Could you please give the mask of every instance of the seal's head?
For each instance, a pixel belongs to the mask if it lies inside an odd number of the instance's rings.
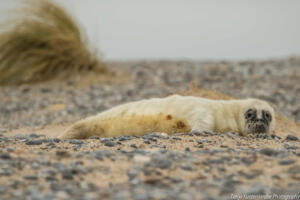
[[[261,100],[255,99],[248,99],[247,102],[242,110],[241,117],[243,118],[244,126],[244,134],[261,133],[270,133],[274,131],[275,125],[275,114],[273,108],[266,102]]]

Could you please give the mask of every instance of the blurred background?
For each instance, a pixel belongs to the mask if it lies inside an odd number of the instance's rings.
[[[154,0],[150,1],[128,0],[54,0],[64,6],[82,26],[93,46],[101,50],[105,60],[169,59],[260,59],[283,57],[300,54],[300,28],[299,24],[300,14],[300,1],[296,0],[285,1],[281,0],[252,0],[245,1],[231,0],[227,1],[207,0],[191,0],[187,1],[179,0]],[[16,6],[17,0],[0,0],[1,21],[7,16],[6,11]]]

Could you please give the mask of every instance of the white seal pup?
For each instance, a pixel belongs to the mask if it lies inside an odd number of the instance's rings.
[[[229,131],[233,131],[243,135],[254,133],[268,133],[273,132],[275,125],[275,116],[273,108],[267,102],[256,99],[232,100],[213,100],[204,98],[189,96],[172,95],[164,98],[155,98],[137,101],[124,104],[109,109],[94,116],[89,117],[78,122],[73,125],[62,134],[59,138],[66,139],[83,139],[91,137],[89,136],[111,137],[125,135],[134,135],[138,136],[153,132],[164,132],[170,134],[188,132],[194,130],[219,132],[224,133]]]

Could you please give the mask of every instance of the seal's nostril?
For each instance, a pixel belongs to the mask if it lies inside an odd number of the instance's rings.
[[[256,127],[257,132],[265,132],[265,128],[264,124],[257,124]]]

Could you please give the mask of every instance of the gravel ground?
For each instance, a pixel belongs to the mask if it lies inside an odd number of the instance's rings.
[[[237,97],[257,97],[271,102],[279,114],[286,116],[295,122],[300,122],[300,57],[279,60],[236,62],[156,61],[124,62],[111,62],[107,64],[117,75],[100,82],[89,80],[79,86],[80,78],[66,81],[53,81],[34,85],[8,86],[0,88],[0,199],[150,199],[248,199],[252,197],[273,199],[300,198],[300,140],[300,133],[287,133],[283,135],[259,135],[248,137],[240,137],[234,133],[221,134],[208,132],[203,133],[195,132],[183,135],[169,136],[163,133],[150,133],[143,137],[92,138],[87,140],[72,140],[62,141],[52,137],[58,133],[43,135],[43,126],[51,124],[68,124],[84,117],[95,114],[120,103],[152,97],[163,96],[180,91],[186,91],[192,85],[211,90],[216,90]],[[37,128],[30,132],[22,131],[24,127]],[[287,194],[296,196],[282,196]]]

